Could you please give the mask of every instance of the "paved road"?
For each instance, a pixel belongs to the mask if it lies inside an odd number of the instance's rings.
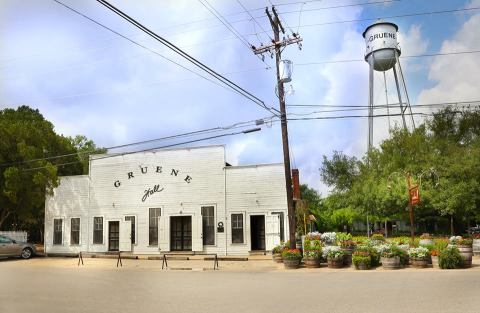
[[[261,272],[215,271],[194,272],[188,271],[162,271],[157,269],[111,268],[33,266],[21,261],[0,261],[0,313],[34,312],[38,313],[125,312],[151,312],[174,313],[191,312],[199,313],[256,312],[318,312],[417,313],[425,312],[444,313],[480,313],[480,271],[397,271],[343,272],[267,271]]]

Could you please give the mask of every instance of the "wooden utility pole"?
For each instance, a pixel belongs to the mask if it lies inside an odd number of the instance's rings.
[[[292,34],[294,38],[285,38],[280,41],[280,30],[284,35],[285,32],[274,6],[272,6],[273,17],[267,7],[265,10],[270,22],[274,34],[274,38],[271,44],[267,46],[263,46],[259,48],[254,48],[253,50],[255,54],[260,54],[268,52],[275,52],[276,60],[276,72],[278,95],[280,107],[280,112],[283,148],[284,165],[286,188],[289,226],[289,234],[290,248],[293,249],[296,247],[296,241],[295,234],[296,230],[295,213],[293,198],[292,178],[290,162],[288,135],[285,101],[285,96],[283,83],[280,79],[281,48],[291,44],[300,42],[303,40],[296,34]]]

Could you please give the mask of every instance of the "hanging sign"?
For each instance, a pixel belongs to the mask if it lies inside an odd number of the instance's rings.
[[[411,205],[415,205],[420,203],[419,186],[415,186],[411,188],[410,188],[409,192],[410,202]]]

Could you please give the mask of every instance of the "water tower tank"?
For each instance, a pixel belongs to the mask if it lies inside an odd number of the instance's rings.
[[[396,62],[396,52],[400,57],[401,52],[397,42],[397,36],[398,26],[393,23],[380,21],[368,26],[362,35],[365,39],[366,47],[365,59],[368,63],[370,57],[374,58],[373,64],[374,70],[383,72],[392,68]]]

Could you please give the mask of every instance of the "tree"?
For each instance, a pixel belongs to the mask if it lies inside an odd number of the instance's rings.
[[[53,125],[42,116],[39,111],[25,106],[21,106],[16,109],[5,109],[0,111],[0,167],[0,228],[5,227],[13,228],[22,227],[30,227],[33,223],[38,231],[42,229],[45,196],[58,186],[58,176],[82,174],[83,168],[78,157],[76,148],[69,138],[56,134]],[[67,155],[61,158],[48,158],[56,155]],[[64,163],[71,163],[66,166],[55,166]]]
[[[81,163],[83,168],[83,174],[89,174],[89,154],[102,154],[108,151],[104,148],[98,148],[94,142],[86,137],[82,135],[78,135],[74,137],[67,137],[77,152],[77,156]]]

